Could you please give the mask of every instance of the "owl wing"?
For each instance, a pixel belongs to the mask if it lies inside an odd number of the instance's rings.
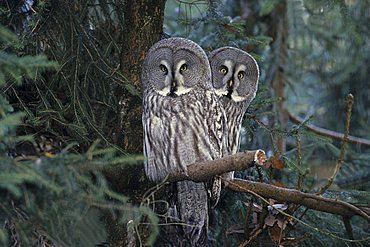
[[[153,144],[152,141],[155,140],[151,138],[158,138],[158,136],[155,136],[160,132],[157,132],[153,131],[153,128],[151,124],[150,124],[152,121],[150,112],[146,112],[144,107],[144,113],[142,119],[144,131],[144,158],[145,156],[144,162],[145,172],[149,179],[153,181],[158,181],[157,169],[156,169],[151,165],[153,160],[154,160],[155,154],[153,149],[151,148]]]
[[[156,182],[163,180],[167,176],[168,170],[167,160],[165,160],[165,155],[162,154],[166,152],[165,147],[166,147],[165,143],[168,138],[166,135],[168,135],[167,131],[165,131],[165,125],[163,122],[162,117],[153,111],[149,109],[149,105],[143,108],[143,114],[142,119],[144,131],[144,155],[145,159],[144,162],[145,172],[149,179]]]
[[[208,129],[208,133],[210,141],[213,159],[218,159],[228,154],[228,146],[227,142],[228,142],[226,126],[226,115],[223,109],[221,102],[220,103],[218,97],[212,90],[207,93],[208,102],[210,102],[207,120]],[[213,207],[217,204],[220,196],[221,190],[221,178],[215,176],[211,181],[207,183],[207,190],[209,194],[210,198],[210,206]]]
[[[209,108],[207,120],[208,129],[208,133],[211,145],[212,155],[212,159],[216,159],[220,158],[224,156],[228,153],[227,148],[228,147],[227,142],[228,141],[226,127],[226,115],[224,111],[221,103],[219,102],[218,97],[213,91],[209,91],[207,94],[208,99],[210,103]]]

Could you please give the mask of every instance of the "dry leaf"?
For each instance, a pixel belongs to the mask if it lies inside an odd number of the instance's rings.
[[[272,227],[275,223],[276,221],[277,223],[277,218],[274,216],[270,214],[265,218],[265,222],[264,222],[266,226]]]
[[[280,242],[281,240],[284,236],[284,234],[281,229],[277,224],[272,225],[274,226],[268,228],[268,232],[271,239],[273,241],[276,243]]]
[[[275,155],[269,158],[269,160],[270,166],[275,169],[279,170],[283,170],[284,168],[284,161],[279,158],[279,157]]]
[[[277,223],[280,228],[284,230],[286,227],[288,222],[284,219],[280,218],[278,220],[277,218]]]

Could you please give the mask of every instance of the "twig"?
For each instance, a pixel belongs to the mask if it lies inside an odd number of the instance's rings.
[[[252,214],[253,203],[254,201],[253,196],[250,201],[249,199],[248,205],[246,217],[245,222],[246,222],[245,225],[245,238],[248,239],[250,238],[250,235],[249,224]]]
[[[19,235],[17,231],[15,223],[13,222],[11,218],[9,218],[5,220],[5,224],[4,227],[8,232],[8,246],[16,247],[20,247],[22,246],[21,244]]]
[[[299,130],[297,130],[296,138],[297,152],[297,159],[298,167],[302,168],[302,162],[301,147],[301,143]],[[301,190],[302,189],[305,176],[305,174],[301,174],[301,172],[300,171],[297,183],[297,190]]]
[[[247,244],[249,244],[258,237],[258,236],[262,231],[263,229],[261,228],[259,228],[255,231],[254,231],[252,236],[248,239],[247,239],[237,247],[244,247],[249,245]]]
[[[328,179],[328,183],[319,190],[318,194],[322,194],[331,186],[339,171],[343,163],[344,155],[345,155],[346,147],[348,140],[349,131],[351,115],[353,103],[353,96],[354,95],[350,94],[348,95],[347,110],[346,123],[344,136],[343,137],[343,141],[340,154],[337,163],[335,167],[335,170],[332,176]]]
[[[222,236],[223,246],[229,246],[227,240],[226,231],[227,233],[226,228],[227,223],[226,218],[226,214],[224,210],[222,210],[221,213],[221,220]]]
[[[350,240],[354,240],[354,237],[352,227],[350,222],[350,218],[348,217],[343,216],[342,219],[343,217],[343,222],[345,226],[345,228],[347,232],[348,236]],[[351,245],[354,247],[358,246],[357,245],[355,242],[351,242]]]

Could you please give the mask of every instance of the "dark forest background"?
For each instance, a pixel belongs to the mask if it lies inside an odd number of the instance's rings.
[[[0,246],[102,246],[153,245],[158,233],[158,217],[153,211],[152,191],[143,174],[142,167],[141,87],[139,79],[141,63],[149,47],[161,38],[176,36],[188,38],[196,42],[207,52],[226,45],[240,48],[254,55],[260,67],[261,74],[257,96],[250,106],[243,123],[242,150],[264,149],[269,157],[270,169],[254,169],[236,173],[239,178],[258,180],[281,187],[297,188],[307,192],[317,192],[333,174],[340,157],[344,161],[333,183],[323,196],[353,203],[370,204],[370,2],[358,0],[267,0],[257,1],[235,0],[140,0],[136,1],[104,0],[9,1],[5,0],[0,3],[0,223],[5,226],[0,229]],[[338,216],[307,209],[301,206],[289,213],[296,218],[277,234],[273,226],[263,223],[260,231],[252,241],[250,246],[265,246],[294,244],[301,246],[368,246],[370,242],[370,222],[355,216],[350,222]],[[259,197],[226,191],[216,211],[218,222],[212,231],[211,246],[237,246],[250,237],[249,231],[256,223],[249,216],[268,212],[266,203]],[[346,132],[348,93],[354,96],[349,132],[351,136],[343,154],[342,134]],[[276,222],[283,216],[274,214]],[[283,234],[286,242],[281,243]]]

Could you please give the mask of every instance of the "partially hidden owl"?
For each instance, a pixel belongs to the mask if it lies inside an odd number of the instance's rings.
[[[210,52],[209,57],[208,55],[212,73],[212,83],[216,93],[219,96],[226,114],[227,124],[228,147],[230,154],[234,154],[238,152],[240,147],[240,134],[243,117],[250,103],[254,99],[258,87],[259,73],[259,68],[257,63],[253,57],[245,51],[232,47],[223,47]],[[229,178],[233,178],[233,173],[229,173]]]
[[[181,38],[170,38],[161,40],[152,46],[147,53],[143,63],[141,77],[143,88],[143,114],[142,119],[144,131],[144,138],[145,172],[148,178],[153,181],[162,181],[170,173],[187,171],[187,165],[202,161],[211,160],[222,157],[226,138],[225,115],[221,104],[212,87],[210,66],[207,56],[200,46],[189,40]],[[181,245],[185,242],[190,242],[191,246],[205,246],[207,242],[207,236],[209,219],[208,212],[212,195],[212,184],[205,182],[198,183],[191,181],[181,181],[173,184],[173,199],[169,204],[168,215],[182,222],[177,239],[172,239],[174,246]]]

